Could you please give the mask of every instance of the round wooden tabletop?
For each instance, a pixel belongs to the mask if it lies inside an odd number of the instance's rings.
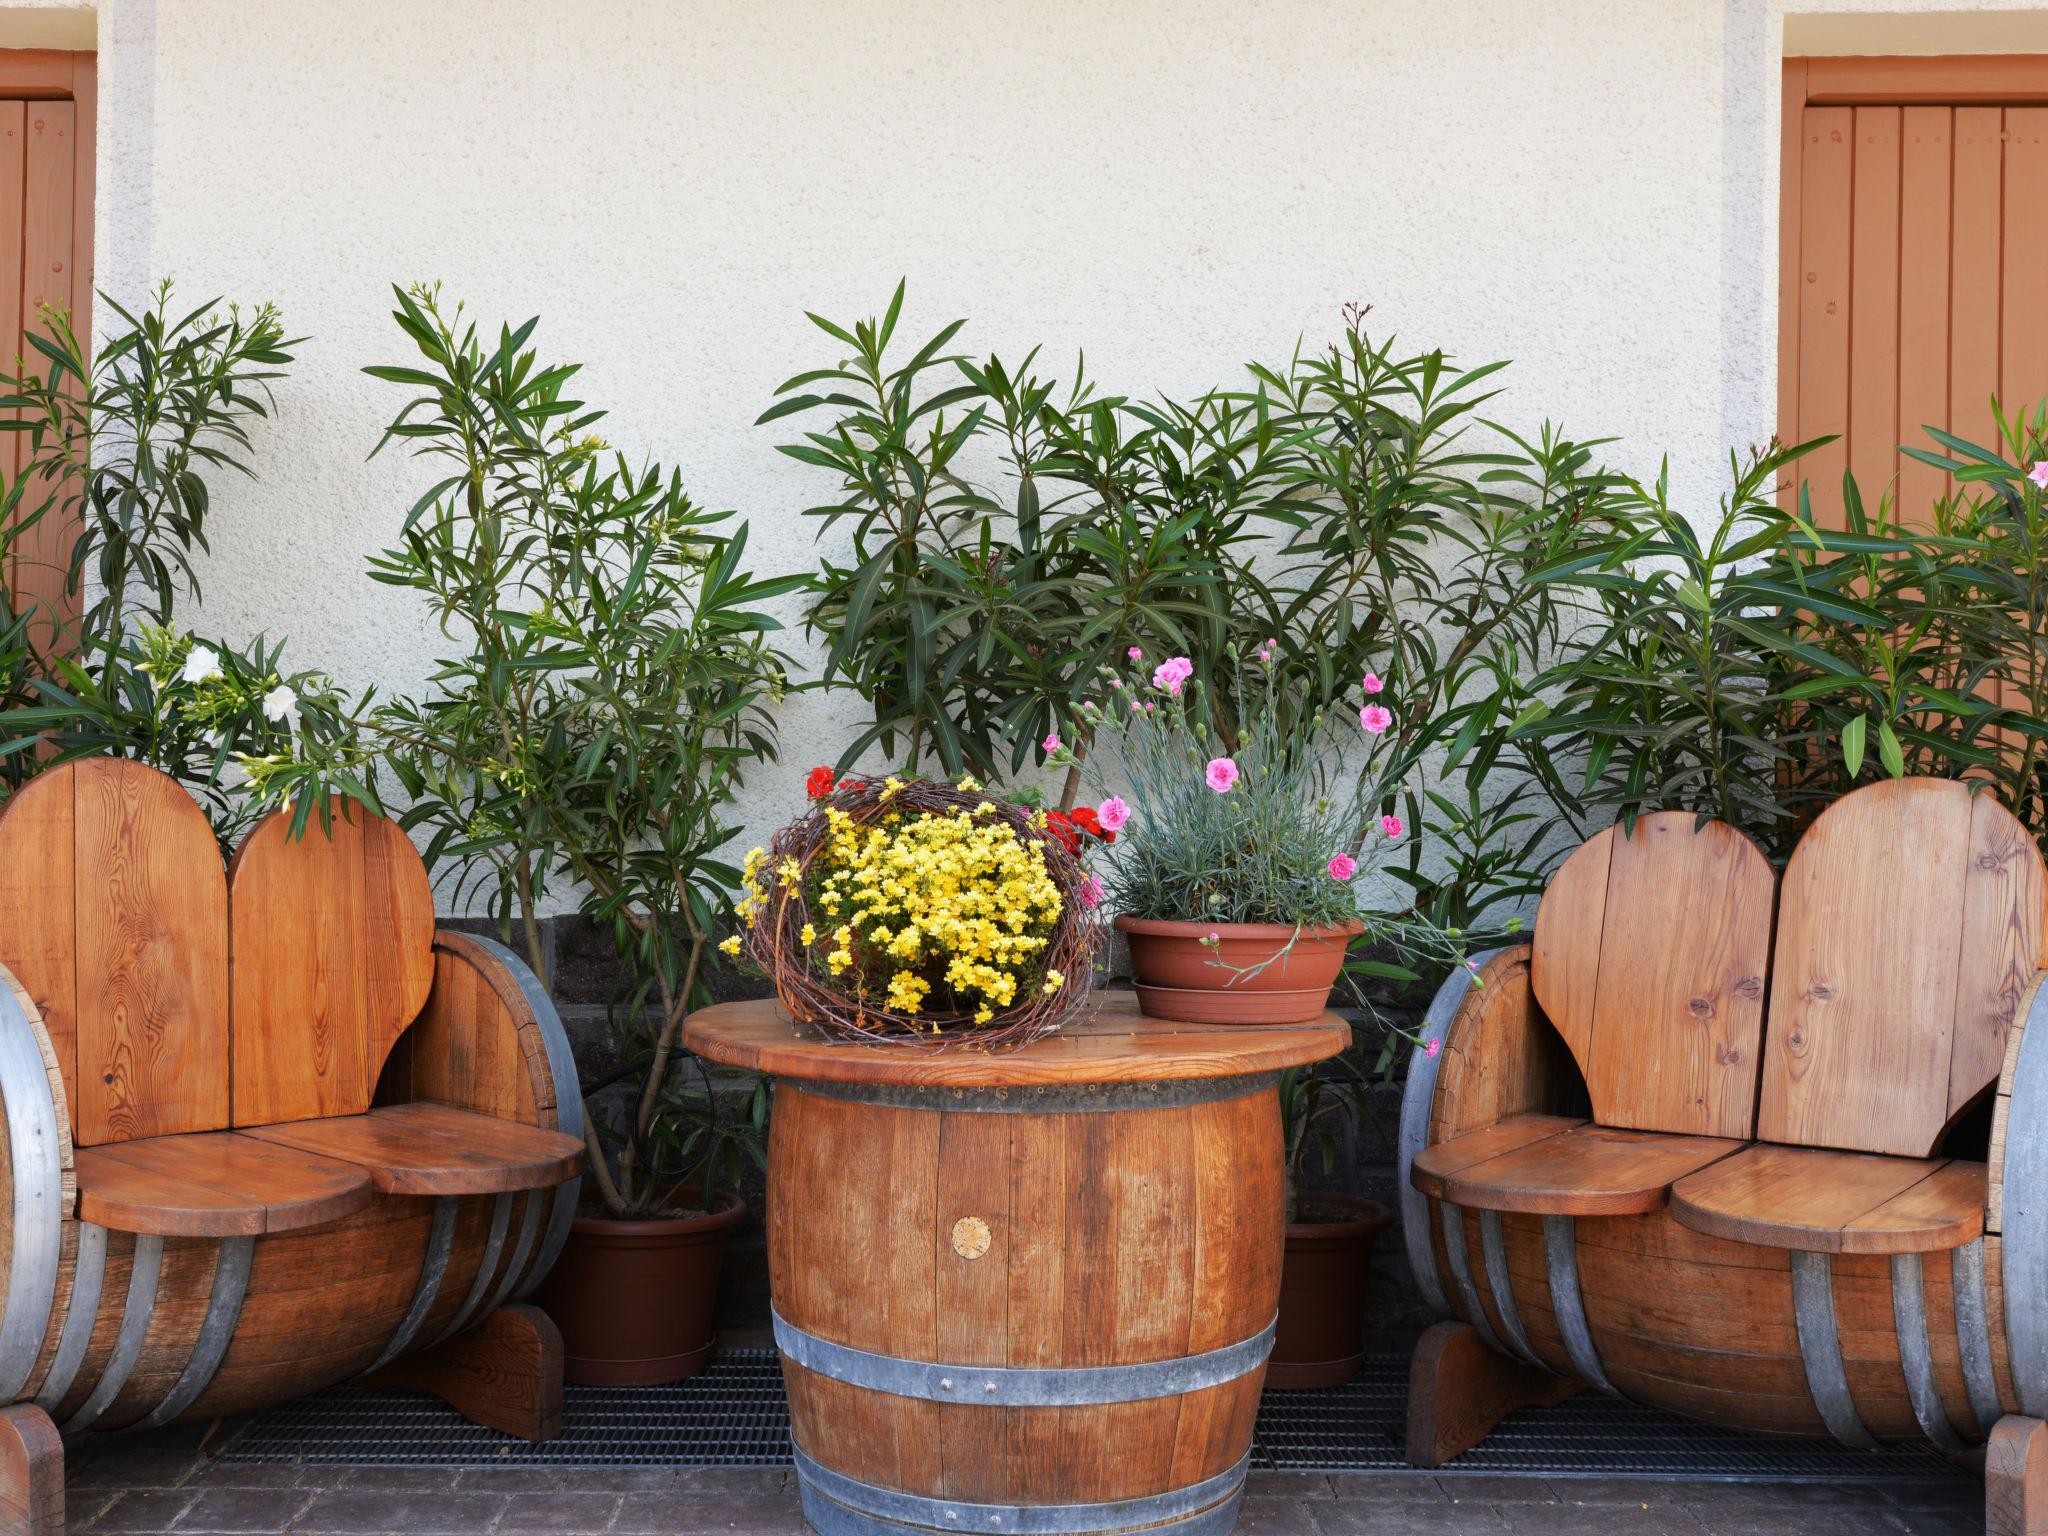
[[[1101,992],[1092,997],[1082,1014],[1054,1035],[1017,1049],[991,1051],[966,1043],[938,1050],[907,1045],[871,1045],[828,1040],[816,1027],[797,1025],[774,999],[719,1004],[693,1014],[685,1025],[684,1044],[705,1059],[796,1080],[961,1089],[1191,1080],[1251,1075],[1306,1064],[1341,1053],[1352,1040],[1349,1025],[1334,1012],[1302,1025],[1221,1026],[1179,1023],[1142,1016],[1131,992]]]

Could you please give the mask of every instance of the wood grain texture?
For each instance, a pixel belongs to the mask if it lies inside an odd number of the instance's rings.
[[[91,308],[89,291],[75,287],[73,271],[81,155],[76,102],[54,99],[29,102],[25,118],[24,199],[20,206],[21,278],[21,322],[24,330],[46,330],[40,311],[46,306],[66,311]],[[40,609],[30,629],[37,643],[48,648],[59,639],[58,622],[76,612],[77,599],[66,593],[68,562],[77,530],[76,519],[57,512],[13,533],[8,550],[9,580],[18,609]],[[33,509],[53,488],[40,476],[28,488],[22,505]],[[6,355],[11,362],[15,347],[11,337]],[[28,450],[19,449],[25,464]]]
[[[1663,1207],[1673,1183],[1739,1151],[1743,1144],[1730,1139],[1678,1136],[1581,1125],[1560,1127],[1554,1133],[1457,1163],[1465,1143],[1487,1141],[1493,1133],[1483,1132],[1426,1149],[1414,1160],[1413,1183],[1425,1194],[1469,1208],[1543,1215],[1601,1216],[1653,1211]],[[1503,1123],[1513,1127],[1544,1116]]]
[[[1591,1052],[1600,960],[1613,848],[1619,833],[1613,826],[1595,834],[1568,856],[1549,881],[1540,902],[1534,929],[1529,986],[1548,1020],[1583,1067]]]
[[[1926,446],[1926,427],[1946,430],[1949,422],[1950,260],[1954,110],[1943,105],[1906,107],[1902,113],[1898,259],[1897,436],[1902,444]],[[1931,526],[1934,503],[1949,489],[1943,472],[1900,454],[1897,506],[1904,526],[1921,530]]]
[[[29,1403],[0,1408],[0,1530],[12,1536],[62,1536],[65,1523],[64,1448],[55,1425],[46,1413]]]
[[[1672,1192],[1672,1214],[1683,1225],[1705,1234],[1748,1243],[1813,1252],[1877,1254],[1945,1251],[1982,1234],[1986,1183],[1985,1164],[1941,1159],[1921,1160],[1778,1146],[1758,1146],[1680,1181]]]
[[[1580,1057],[1596,1121],[1607,1126],[1715,1137],[1747,1137],[1753,1129],[1766,970],[1768,966],[1776,882],[1769,863],[1752,841],[1724,823],[1662,812],[1641,816],[1631,834],[1611,829],[1610,869],[1589,1049]]]
[[[73,903],[75,924],[77,1069],[77,1139],[81,1146],[220,1128],[228,1123],[229,1060],[226,889],[218,848],[206,817],[181,786],[152,767],[119,759],[87,759],[73,765],[74,807]]]
[[[14,794],[0,811],[0,913],[0,960],[30,998],[46,1032],[67,1087],[67,1128],[75,1135],[78,1127],[77,958],[74,901],[74,799],[76,764],[65,764],[43,771]]]
[[[557,1095],[540,1028],[518,982],[495,953],[470,935],[445,930],[435,935],[433,985],[419,1019],[402,1035],[384,1065],[375,1099],[378,1104],[433,1102],[464,1108],[516,1123],[551,1127],[556,1124]]]
[[[241,1126],[364,1112],[370,1105],[386,1055],[424,1005],[433,981],[433,896],[422,861],[399,827],[359,806],[337,800],[326,832],[314,821],[298,841],[289,836],[289,812],[277,811],[259,822],[236,853],[230,877],[230,918],[234,959],[234,1124]]]
[[[1410,1359],[1406,1454],[1410,1466],[1433,1470],[1481,1442],[1508,1414],[1519,1408],[1556,1403],[1583,1390],[1583,1383],[1542,1372],[1489,1350],[1473,1327],[1461,1322],[1438,1322],[1425,1332]]]
[[[370,1201],[371,1181],[362,1168],[232,1132],[213,1132],[154,1138],[80,1149],[77,1155],[80,1218],[115,1230],[173,1236],[249,1236],[326,1224],[364,1208]]]
[[[1987,445],[1997,440],[1991,401],[1999,393],[2003,198],[2004,112],[2000,105],[1957,107],[1954,122],[1950,299],[1951,313],[1949,380],[1951,431],[1970,441]]]
[[[1901,108],[1880,104],[1853,108],[1854,151],[1851,236],[1854,250],[1851,278],[1848,462],[1865,503],[1873,508],[1891,489],[1897,465],[1899,374]]]
[[[1814,515],[1826,527],[1842,525],[1841,478],[1847,466],[1854,167],[1854,108],[1809,106],[1803,109],[1800,232],[1802,278],[1798,317],[1800,353],[1797,442],[1837,433],[1837,440],[1806,456],[1798,470],[1809,487]]]
[[[1309,1025],[1236,1027],[1185,1024],[1143,1017],[1131,993],[1111,992],[1093,996],[1084,1014],[1059,1033],[1016,1050],[993,1052],[967,1044],[939,1051],[907,1046],[850,1046],[828,1040],[812,1027],[796,1025],[772,999],[719,1004],[692,1014],[683,1034],[686,1047],[713,1061],[797,1080],[962,1088],[1188,1080],[1259,1073],[1310,1063],[1339,1053],[1350,1044],[1350,1027],[1334,1012]]]
[[[1439,1142],[1485,1128],[1511,1116],[1532,1112],[1566,1112],[1570,1118],[1583,1119],[1582,1085],[1568,1049],[1538,1007],[1532,990],[1532,946],[1522,945],[1498,952],[1482,966],[1446,1030],[1430,1117],[1429,1140]]]
[[[823,1338],[895,1357],[1025,1367],[1126,1364],[1205,1352],[1256,1334],[1275,1315],[1280,1277],[1282,1198],[1277,1100],[1269,1090],[1202,1105],[1072,1114],[983,1113],[862,1105],[807,1093],[792,1084],[777,1094],[767,1203],[772,1294],[783,1317]],[[1091,1502],[1160,1492],[1226,1471],[1248,1448],[1261,1372],[1202,1391],[1146,1401],[1067,1408],[1002,1408],[898,1398],[833,1381],[785,1362],[795,1438],[812,1457],[855,1478],[938,1497],[1033,1503]],[[989,1248],[971,1259],[952,1246],[953,1226],[971,1216],[989,1225]]]
[[[1761,1140],[1922,1158],[1934,1148],[1949,1118],[1951,1066],[1972,844],[1973,804],[1967,785],[1915,778],[1866,786],[1830,806],[1801,838],[1784,875],[1757,1133]]]
[[[565,1355],[561,1335],[552,1320],[536,1307],[515,1303],[492,1312],[480,1325],[448,1341],[397,1362],[362,1380],[365,1386],[413,1387],[432,1392],[473,1422],[531,1442],[550,1440],[561,1433]]]
[[[363,1115],[294,1122],[251,1129],[243,1134],[363,1169],[380,1193],[426,1196],[490,1194],[551,1187],[576,1176],[582,1169],[586,1149],[581,1141],[561,1133],[436,1104],[387,1105]]]
[[[1994,1427],[1986,1448],[1985,1481],[1986,1495],[1985,1536],[2048,1536],[2048,1422],[2010,1414]]]
[[[2037,843],[2015,816],[1991,793],[1981,791],[1972,799],[1946,1112],[1951,1118],[1972,1104],[1998,1079],[2020,1001],[2033,987],[2044,963],[2044,901],[2048,901],[2048,878]]]

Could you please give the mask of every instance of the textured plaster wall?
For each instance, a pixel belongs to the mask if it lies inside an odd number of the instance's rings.
[[[779,380],[832,354],[800,313],[871,314],[907,274],[910,331],[968,314],[966,346],[1073,356],[1120,389],[1191,391],[1332,332],[1343,301],[1372,301],[1377,323],[1471,361],[1514,358],[1499,414],[1522,428],[1556,417],[1580,435],[1619,435],[1625,462],[1647,473],[1668,452],[1678,497],[1711,515],[1729,448],[1768,436],[1774,399],[1777,73],[1786,13],[1851,9],[1776,0],[1288,0],[994,0],[971,8],[914,0],[719,5],[643,0],[103,0],[99,275],[124,296],[167,273],[189,294],[276,299],[305,342],[249,486],[226,486],[213,520],[205,625],[226,634],[288,633],[297,656],[350,682],[416,687],[440,644],[414,603],[365,579],[362,558],[390,539],[420,477],[400,458],[364,459],[399,395],[357,371],[400,354],[386,315],[388,283],[435,277],[489,318],[543,315],[543,346],[586,363],[585,388],[628,448],[682,461],[700,499],[750,515],[761,569],[813,562],[821,479],[771,451],[783,428],[751,426]],[[851,730],[858,702],[811,696],[788,709],[784,770],[755,779],[757,831],[792,804],[796,778]]]

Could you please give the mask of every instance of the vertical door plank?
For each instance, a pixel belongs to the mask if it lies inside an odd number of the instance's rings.
[[[71,277],[75,183],[75,106],[69,101],[27,102],[26,195],[22,227],[23,269],[22,326],[26,333],[46,330],[39,313],[44,305],[68,310],[72,305]],[[18,603],[39,603],[51,621],[68,610],[65,588],[70,545],[65,519],[53,512],[25,533],[11,549],[13,587]],[[30,485],[23,506],[30,507],[49,493],[48,485]],[[48,365],[37,355],[28,365],[42,373]],[[38,628],[47,642],[50,630]]]
[[[85,1145],[226,1127],[228,1120],[227,924],[225,879],[216,842],[206,817],[179,784],[144,764],[95,758],[76,764],[74,861],[77,949],[78,1142]]]
[[[25,147],[27,102],[0,100],[0,211],[11,230],[25,209],[26,189]],[[17,239],[0,238],[0,364],[11,375],[15,353],[21,349],[23,275],[21,242]],[[21,434],[11,433],[0,434],[0,476],[11,482],[22,459]]]
[[[1850,307],[1849,464],[1865,506],[1873,511],[1891,488],[1897,465],[1899,369],[1900,213],[1900,108],[1889,106],[1854,108],[1855,145],[1853,159],[1851,293]]]
[[[1718,820],[1699,827],[1692,813],[1662,812],[1640,817],[1631,836],[1615,832],[1593,1018],[1592,1047],[1583,1064],[1594,1114],[1602,1126],[1746,1139],[1753,1130],[1766,971],[1772,931],[1775,878],[1764,854],[1742,834]]]
[[[2044,898],[2048,898],[2048,883],[2038,845],[2017,818],[1988,790],[1973,796],[1969,855],[1967,861],[1948,1104],[1950,1116],[1962,1110],[1998,1079],[2004,1060],[2008,1031],[2022,997],[2038,971],[2041,954]]]
[[[1958,107],[1954,116],[1950,344],[1950,430],[1963,439],[1990,446],[1995,440],[1990,398],[1999,391],[2001,233],[2003,190],[2003,110],[1996,107]]]
[[[1902,120],[1899,258],[1899,376],[1898,425],[1900,442],[1924,449],[1935,448],[1924,428],[1948,428],[1950,219],[1953,111],[1945,107],[1908,107]],[[1901,523],[1914,529],[1930,526],[1932,505],[1948,491],[1947,477],[1938,470],[1901,455],[1898,499]]]
[[[74,1138],[78,1130],[79,1088],[77,1069],[77,968],[73,884],[74,847],[73,802],[76,764],[64,764],[45,770],[15,794],[0,812],[0,911],[8,915],[0,930],[0,958],[37,1005],[64,1077]]]
[[[1757,1138],[1771,1142],[1918,1157],[1928,1156],[1946,1123],[1972,821],[1971,791],[1956,781],[1908,779],[1867,786],[1829,807],[1803,835],[1784,873],[1771,990]]]
[[[2009,419],[2030,418],[2048,395],[2048,107],[2013,107],[2006,110],[2004,237],[2001,344],[2000,398]]]
[[[1800,440],[1798,425],[1799,352],[1799,297],[1802,286],[1801,248],[1800,241],[1803,147],[1802,125],[1807,84],[1807,61],[1802,57],[1784,60],[1781,115],[1779,232],[1778,373],[1777,420],[1781,439],[1789,445]],[[1796,489],[1801,466],[1796,463],[1781,473],[1777,501],[1787,511],[1795,508]]]
[[[1807,108],[1803,115],[1804,158],[1802,167],[1799,437],[1804,440],[1835,433],[1839,439],[1805,457],[1798,470],[1810,487],[1816,518],[1825,526],[1840,526],[1840,483],[1848,459],[1845,438],[1849,428],[1852,187],[1854,162],[1854,108]]]

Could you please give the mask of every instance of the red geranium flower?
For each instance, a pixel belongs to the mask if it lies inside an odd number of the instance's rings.
[[[806,795],[812,800],[821,800],[832,794],[835,788],[835,779],[831,768],[824,766],[818,766],[811,771],[806,782]]]
[[[1102,827],[1095,807],[1083,805],[1077,807],[1067,815],[1072,824],[1085,834],[1099,839],[1106,844],[1114,844],[1117,834]]]
[[[1046,813],[1047,830],[1064,846],[1069,853],[1078,855],[1081,846],[1074,820],[1065,813],[1055,810]]]

